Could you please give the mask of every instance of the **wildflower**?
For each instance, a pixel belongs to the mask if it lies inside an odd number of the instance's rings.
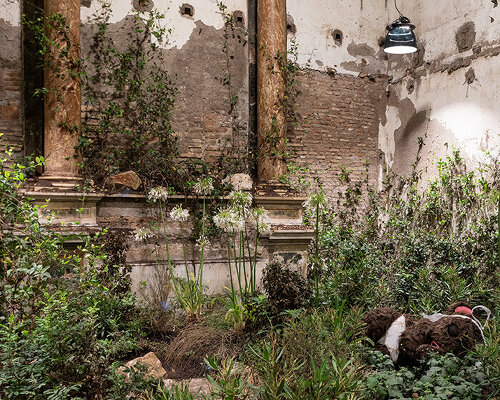
[[[185,222],[189,217],[189,211],[186,209],[184,209],[180,206],[175,206],[170,212],[170,216],[173,220],[181,222]]]
[[[327,201],[325,193],[323,191],[319,191],[311,194],[308,198],[303,204],[303,207],[307,209],[307,210],[311,212],[315,212],[317,208],[320,211],[324,210],[327,206]]]
[[[194,186],[194,190],[196,194],[205,196],[206,195],[210,194],[214,188],[213,185],[212,179],[209,177],[205,177],[207,178],[200,178],[196,183]]]
[[[155,202],[159,200],[162,201],[166,201],[168,198],[168,189],[164,187],[159,186],[154,188],[149,191],[148,195],[148,199],[151,201]]]
[[[226,232],[230,232],[235,233],[241,232],[245,226],[245,222],[243,218],[238,214],[238,212],[231,207],[228,207],[220,210],[214,217],[213,219],[216,226]]]
[[[261,207],[251,209],[250,216],[250,221],[256,228],[261,235],[267,235],[270,233],[271,225],[270,218],[269,218],[267,210]]]
[[[252,202],[252,196],[249,192],[241,191],[232,191],[229,196],[230,204],[234,207],[239,210],[245,210],[245,211],[251,206]]]
[[[154,233],[150,230],[145,228],[142,228],[138,230],[134,237],[136,241],[144,240],[144,241],[151,237],[154,237]]]

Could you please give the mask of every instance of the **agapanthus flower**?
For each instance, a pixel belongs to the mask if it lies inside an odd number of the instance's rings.
[[[249,192],[241,191],[232,191],[229,195],[229,200],[231,205],[235,208],[239,210],[246,210],[251,206],[252,202],[252,196]]]
[[[207,237],[203,235],[200,235],[196,241],[196,242],[195,246],[198,247],[199,251],[201,251],[201,249],[205,249],[210,246],[210,243]]]
[[[145,240],[146,240],[151,237],[154,237],[154,233],[149,229],[144,228],[140,228],[136,233],[134,237],[136,241]]]
[[[226,232],[233,233],[237,233],[242,231],[245,226],[245,222],[243,217],[239,215],[235,209],[231,207],[225,207],[227,208],[220,209],[213,219],[216,226]]]
[[[310,212],[316,212],[317,207],[318,208],[320,212],[321,211],[327,208],[327,199],[325,194],[323,191],[319,191],[311,194],[308,198],[303,204],[303,207],[307,209]]]
[[[148,199],[153,202],[155,202],[159,200],[162,201],[166,201],[168,198],[168,189],[164,187],[159,186],[151,189],[148,194]]]
[[[170,212],[170,216],[173,220],[181,222],[185,222],[189,217],[189,212],[187,209],[183,209],[182,206],[175,206]]]
[[[260,235],[269,235],[271,227],[271,222],[267,210],[261,207],[251,209],[250,216],[250,222],[255,226],[258,231]]]
[[[210,194],[214,188],[212,179],[210,177],[206,177],[204,178],[200,178],[196,183],[194,186],[194,190],[196,194],[205,196]]]

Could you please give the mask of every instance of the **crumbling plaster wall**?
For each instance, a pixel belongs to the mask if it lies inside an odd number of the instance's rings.
[[[403,11],[417,27],[416,31],[419,44],[419,52],[415,57],[406,56],[397,60],[397,56],[389,56],[389,65],[392,77],[388,90],[388,111],[386,120],[380,123],[380,137],[385,145],[382,149],[385,155],[385,166],[393,169],[396,173],[405,174],[409,172],[418,148],[418,137],[425,138],[420,167],[424,168],[427,178],[435,174],[437,160],[450,153],[451,149],[459,149],[468,162],[475,165],[491,156],[498,157],[500,152],[500,24],[500,8],[492,0],[439,2],[427,0],[406,3]]]
[[[294,39],[298,45],[299,64],[303,67],[325,72],[334,72],[352,75],[357,75],[361,73],[386,73],[386,64],[383,56],[380,52],[379,38],[383,36],[388,17],[388,11],[386,7],[386,0],[317,0],[313,2],[298,0],[287,0],[287,12],[294,24],[294,32],[289,31],[289,41]]]
[[[160,23],[166,28],[171,30],[167,43],[161,44],[165,69],[174,77],[174,84],[178,90],[172,116],[172,127],[179,140],[180,154],[182,158],[196,158],[212,163],[216,162],[224,151],[225,156],[242,158],[243,169],[248,168],[245,157],[248,153],[248,51],[246,31],[246,18],[247,4],[246,0],[231,0],[223,2],[227,7],[226,12],[230,15],[239,10],[244,19],[229,34],[226,53],[224,52],[225,40],[224,19],[215,0],[175,0],[165,1],[153,0],[153,6],[166,17]],[[134,14],[134,0],[112,0],[112,16],[109,22],[115,27],[123,26],[128,15]],[[82,2],[81,16],[84,27],[82,36],[89,35],[93,16],[100,9],[100,1],[93,0]],[[114,29],[114,39],[118,43],[127,41],[127,30]],[[191,6],[192,15],[182,13],[184,6]],[[231,107],[231,97],[237,98],[235,108]],[[84,44],[82,52],[90,51]],[[226,81],[229,73],[231,82]]]
[[[360,157],[344,146],[346,141],[364,144],[377,142],[378,154],[373,165],[373,153],[367,152],[365,157],[378,171],[379,183],[389,168],[400,174],[407,174],[416,158],[419,137],[426,137],[420,166],[426,168],[428,176],[435,173],[434,162],[456,148],[460,148],[468,161],[475,162],[485,159],[485,152],[498,157],[500,128],[499,83],[500,8],[496,1],[486,0],[475,1],[457,0],[439,2],[428,0],[398,1],[399,9],[415,23],[419,50],[416,54],[407,56],[389,55],[382,52],[386,26],[398,16],[392,1],[384,0],[367,1],[319,0],[313,3],[297,0],[287,0],[287,10],[289,17],[289,41],[294,40],[298,45],[298,61],[302,67],[323,75],[330,74],[331,80],[330,91],[339,95],[322,97],[323,106],[317,117],[311,119],[299,141],[293,136],[291,143],[298,151],[297,161],[308,162],[321,173],[343,163],[352,169],[360,168]],[[357,130],[337,114],[346,112],[342,107],[347,103],[355,106],[358,115],[369,121],[360,127],[371,127]],[[340,82],[353,76],[367,83],[348,93],[342,93],[346,86]],[[307,81],[303,93],[316,92],[315,97],[321,97],[321,88],[325,81],[323,77],[316,82]],[[302,108],[303,117],[314,116],[317,110]],[[359,96],[366,100],[364,105],[354,99]],[[316,146],[318,142],[328,144],[322,147]]]
[[[0,115],[0,134],[3,134],[0,145],[0,153],[7,148],[13,147],[15,155],[20,155],[22,149],[23,135],[22,129],[23,125],[22,98],[23,100],[22,85],[22,38],[21,15],[21,6],[19,0],[3,0],[0,4]]]

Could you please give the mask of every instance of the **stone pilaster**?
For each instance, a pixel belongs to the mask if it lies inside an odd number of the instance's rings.
[[[80,160],[76,149],[81,123],[81,81],[79,76],[80,44],[80,0],[44,0],[44,11],[46,18],[46,34],[56,45],[51,45],[46,60],[47,65],[44,71],[44,84],[48,91],[45,98],[44,119],[44,154],[46,161],[45,171],[41,179],[50,182],[49,186],[71,186],[78,178],[78,164]]]
[[[274,180],[286,172],[286,165],[283,155],[285,149],[286,119],[284,100],[286,84],[283,68],[287,55],[286,16],[286,0],[258,0],[257,7],[257,121],[258,143],[258,178],[260,182]]]

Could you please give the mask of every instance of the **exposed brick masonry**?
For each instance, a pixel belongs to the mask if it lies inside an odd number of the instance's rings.
[[[18,27],[13,27],[3,21],[0,21],[0,37],[2,44],[0,51],[0,133],[3,134],[0,144],[0,153],[4,152],[6,148],[13,147],[16,155],[20,154],[22,150],[23,137],[22,88],[21,35],[21,29]]]
[[[320,177],[329,196],[335,198],[341,186],[337,177],[340,166],[344,165],[353,172],[352,177],[359,179],[365,171],[365,161],[369,162],[369,181],[375,183],[377,176],[378,159],[377,148],[379,121],[377,113],[377,103],[382,101],[385,92],[382,80],[373,82],[368,79],[339,74],[333,75],[309,70],[303,72],[299,77],[301,93],[296,106],[298,115],[302,123],[297,128],[289,123],[289,148],[295,154],[294,161],[301,165],[309,165],[313,176]]]

